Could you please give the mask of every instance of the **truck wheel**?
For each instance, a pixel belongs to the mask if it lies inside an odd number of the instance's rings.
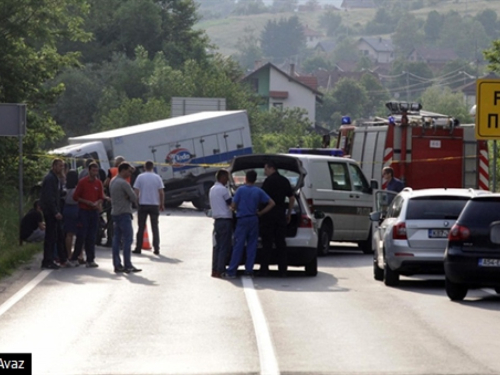
[[[399,273],[390,269],[390,268],[386,262],[385,261],[384,268],[384,275],[383,280],[385,285],[388,286],[397,286],[399,283]]]
[[[329,252],[330,244],[330,240],[332,236],[333,229],[332,229],[330,224],[328,223],[324,223],[321,227],[318,234],[318,247],[317,245],[318,252],[318,256],[324,256],[328,254]]]
[[[468,287],[465,285],[455,283],[446,278],[445,281],[445,286],[446,292],[451,301],[460,301],[464,299],[468,291]]]
[[[369,254],[373,253],[372,244],[372,229],[370,228],[367,239],[363,241],[359,241],[358,243],[358,247],[361,249],[364,254]]]
[[[315,258],[305,265],[305,272],[306,276],[317,276],[317,257],[313,257]]]

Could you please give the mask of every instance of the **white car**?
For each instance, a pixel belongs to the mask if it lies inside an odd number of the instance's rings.
[[[438,188],[415,190],[406,188],[398,194],[390,191],[377,191],[375,196],[377,211],[370,214],[370,220],[379,223],[373,233],[375,247],[373,267],[374,279],[382,281],[388,286],[394,286],[398,284],[400,275],[410,276],[416,274],[444,274],[444,256],[450,230],[459,216],[462,210],[470,198],[482,194],[488,194],[489,192],[471,189],[445,188]]]
[[[299,159],[289,155],[273,154],[254,154],[235,157],[228,169],[230,173],[230,187],[233,193],[240,185],[244,184],[245,175],[246,171],[253,169],[257,172],[257,176],[256,186],[261,186],[266,177],[264,173],[264,166],[267,160],[273,160],[280,174],[288,178],[295,192],[296,202],[293,209],[291,222],[288,224],[286,238],[289,266],[304,267],[306,275],[311,276],[317,276],[317,254],[318,238],[316,218],[321,218],[325,216],[321,211],[317,211],[314,216],[310,213],[305,197],[301,191],[306,173]],[[260,264],[260,257],[261,245],[259,240],[259,246],[256,259],[256,264]],[[271,256],[271,264],[277,264],[277,260]]]

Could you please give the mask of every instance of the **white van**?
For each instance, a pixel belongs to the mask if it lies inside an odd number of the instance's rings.
[[[330,241],[349,242],[356,242],[364,253],[372,253],[372,240],[371,223],[369,215],[372,210],[373,202],[373,191],[379,187],[376,181],[369,182],[355,160],[342,157],[302,154],[286,154],[299,159],[307,172],[302,190],[305,196],[311,212],[318,210],[324,212],[325,217],[318,220],[319,235],[318,248],[318,255],[328,254]]]

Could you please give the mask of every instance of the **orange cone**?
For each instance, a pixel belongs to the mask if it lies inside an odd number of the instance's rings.
[[[144,229],[143,239],[142,250],[152,250],[152,247],[149,240],[147,225],[146,225]]]

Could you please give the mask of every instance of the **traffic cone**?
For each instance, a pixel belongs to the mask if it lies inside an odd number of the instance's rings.
[[[152,250],[152,247],[149,240],[147,225],[145,225],[143,236],[142,250]]]

